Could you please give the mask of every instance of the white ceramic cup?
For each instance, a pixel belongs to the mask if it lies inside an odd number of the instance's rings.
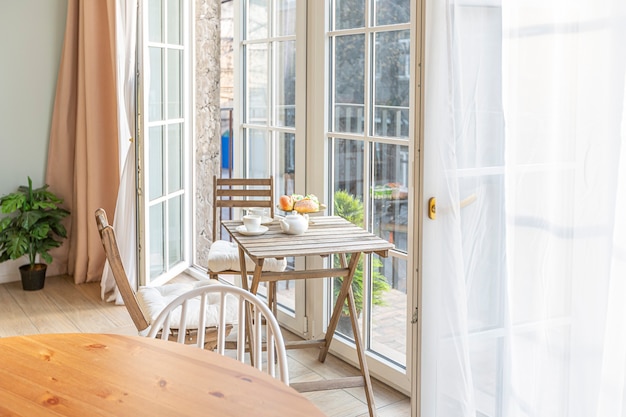
[[[254,209],[249,209],[247,214],[252,215],[256,215],[262,217],[266,216],[266,210],[261,208],[252,208]]]
[[[243,222],[246,229],[251,232],[255,232],[259,230],[261,225],[261,216],[259,215],[254,215],[251,214],[243,216]]]

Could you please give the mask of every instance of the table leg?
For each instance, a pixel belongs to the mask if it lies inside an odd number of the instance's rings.
[[[372,385],[371,381],[360,332],[352,288],[350,286],[347,299],[350,312],[350,315],[357,354],[359,363],[359,367],[364,380],[365,388],[364,386],[370,417],[376,417],[376,410],[374,404],[374,399]]]
[[[274,316],[277,317],[277,303],[278,305],[277,298],[277,282],[275,281],[270,281],[267,283],[268,287],[268,297],[267,295],[268,304]]]
[[[258,264],[256,265],[253,277],[252,287],[251,289],[248,283],[248,275],[245,259],[245,253],[241,246],[239,248],[240,272],[241,271],[242,288],[255,294],[258,288],[258,282],[262,270],[264,259],[260,259]],[[252,327],[253,323],[252,318],[252,310],[249,304],[246,309],[246,316],[244,321],[246,326],[246,341],[250,354],[251,365],[254,366],[254,355],[252,343]]]
[[[260,258],[259,260],[258,258],[258,264],[256,264],[255,270],[253,274],[252,283],[250,290],[250,292],[251,292],[256,295],[260,282],[264,260],[264,258]]]
[[[247,269],[245,259],[245,253],[241,246],[239,246],[238,250],[239,254],[239,258],[241,275],[241,285],[243,289],[248,290],[249,290],[248,279]]]
[[[342,310],[345,302],[347,302],[349,314],[351,321],[359,365],[363,381],[368,407],[370,417],[376,417],[376,411],[372,386],[361,337],[360,331],[352,287],[353,278],[361,253],[359,252],[351,254],[348,267],[349,273],[344,279],[326,332],[325,343],[320,351],[319,360],[324,363]],[[346,267],[345,255],[341,255],[342,266]]]
[[[360,256],[360,252],[352,253],[348,267],[349,271],[348,275],[344,277],[343,282],[338,295],[326,332],[325,341],[325,345],[320,351],[318,358],[320,362],[324,362],[325,360],[331,343],[346,299],[350,290],[351,292],[351,286],[355,270]],[[345,255],[342,255],[342,262],[345,268]]]

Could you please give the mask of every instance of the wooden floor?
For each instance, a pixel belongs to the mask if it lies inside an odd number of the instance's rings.
[[[0,337],[28,334],[76,332],[136,334],[135,329],[124,306],[117,306],[101,301],[99,283],[74,285],[70,277],[47,277],[44,289],[39,291],[22,291],[19,281],[0,285]],[[350,365],[330,355],[324,364],[317,361],[316,351],[312,349],[288,350],[289,361],[290,381],[297,382],[358,375],[357,371]],[[359,417],[368,415],[363,388],[350,389],[315,392],[304,394],[326,414],[332,417]],[[410,400],[405,396],[374,380],[374,395],[379,417],[410,417]],[[284,334],[287,339],[297,338],[292,334]]]

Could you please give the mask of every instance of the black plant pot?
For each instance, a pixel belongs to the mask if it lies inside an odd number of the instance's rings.
[[[35,264],[31,270],[30,264],[26,264],[19,267],[22,283],[23,290],[28,291],[41,290],[44,286],[45,279],[47,268],[47,264]]]

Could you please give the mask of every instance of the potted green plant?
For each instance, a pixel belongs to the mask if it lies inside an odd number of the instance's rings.
[[[16,192],[8,194],[0,198],[0,212],[7,215],[0,220],[0,262],[15,260],[27,255],[29,263],[19,267],[23,290],[38,290],[43,288],[48,263],[52,263],[52,256],[48,253],[52,249],[60,246],[67,233],[62,221],[70,212],[61,207],[63,200],[48,190],[48,184],[36,189],[32,188],[32,180],[28,176],[28,186],[19,186]],[[37,263],[37,254],[45,263]]]
[[[334,210],[334,214],[340,216],[354,224],[361,227],[363,226],[363,215],[364,211],[362,202],[344,190],[340,190],[335,193],[333,201]],[[371,275],[372,283],[372,305],[385,305],[383,294],[391,289],[386,277],[380,272],[383,265],[380,259],[372,257],[372,271]],[[364,298],[364,284],[363,257],[358,261],[353,278],[352,287],[357,313],[360,316],[363,306]],[[343,307],[338,326],[338,331],[352,337],[352,329],[348,314],[348,308],[346,303]],[[335,278],[333,287],[336,300],[343,278]],[[335,259],[335,267],[339,267],[338,259]]]

